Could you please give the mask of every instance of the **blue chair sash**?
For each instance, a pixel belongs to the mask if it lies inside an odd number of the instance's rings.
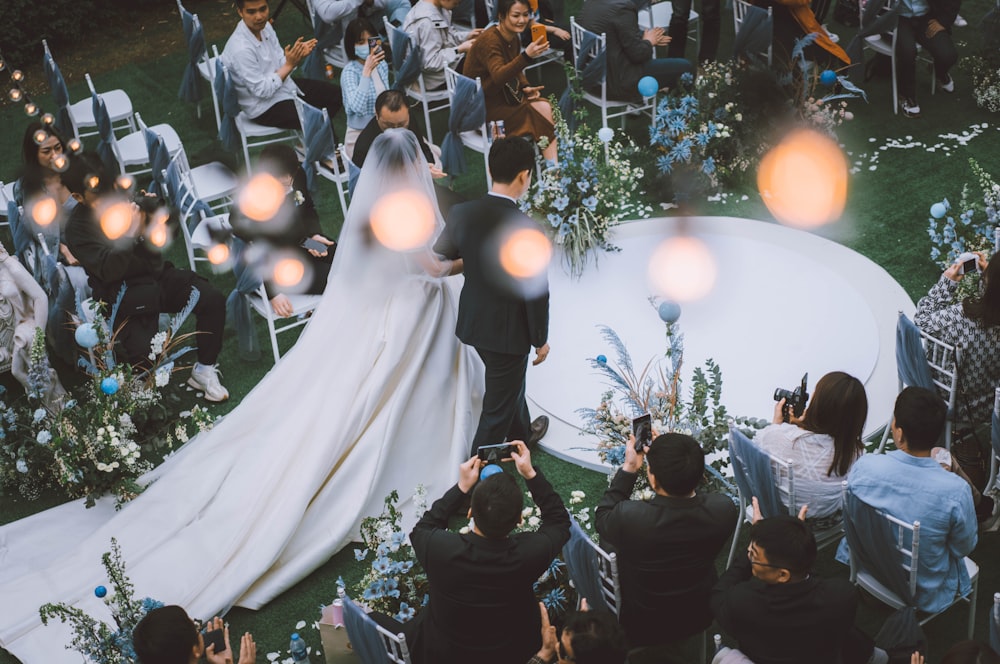
[[[236,123],[236,118],[241,111],[236,90],[231,77],[223,62],[221,57],[215,59],[216,65],[216,74],[214,83],[217,97],[219,101],[221,117],[218,136],[225,149],[231,152],[237,152],[242,148]]]
[[[485,96],[473,79],[458,74],[456,78],[454,92],[452,96],[448,130],[441,145],[442,151],[441,159],[443,170],[453,176],[462,174],[467,170],[464,154],[464,147],[460,137],[461,132],[478,129],[486,122]]]
[[[339,21],[330,24],[323,21],[313,9],[311,13],[311,19],[314,32],[314,36],[317,40],[317,45],[303,63],[302,68],[303,75],[307,78],[322,80],[326,80],[325,51],[335,47],[343,40],[343,27]]]
[[[187,227],[190,234],[200,220],[201,212],[208,216],[212,216],[213,212],[208,204],[200,199],[195,199],[194,193],[184,182],[181,177],[179,162],[171,159],[166,167],[164,184],[172,198],[175,207],[180,207],[180,201],[190,198],[194,200],[193,204],[188,204],[187,209],[177,211],[187,213]]]
[[[589,538],[579,525],[575,519],[571,517],[570,538],[563,549],[563,559],[566,564],[569,575],[577,592],[586,599],[591,610],[608,610],[602,591],[597,554],[590,542]]]
[[[94,93],[92,99],[93,111],[99,135],[99,142],[96,150],[106,170],[106,174],[119,174],[119,168],[113,146],[114,138],[111,120],[103,100],[98,94]]]
[[[912,321],[904,315],[900,315],[897,322],[896,339],[896,351],[897,371],[904,385],[921,387],[937,393],[937,389],[934,383],[921,339],[920,331]]]
[[[200,74],[198,70],[198,61],[207,56],[206,46],[203,27],[196,16],[191,16],[190,22],[191,26],[190,32],[187,27],[189,22],[185,17],[184,22],[188,48],[188,61],[184,71],[178,95],[181,100],[191,103],[199,103],[203,96],[200,86]]]
[[[749,504],[752,497],[756,496],[763,517],[771,517],[787,513],[788,509],[781,501],[772,469],[770,456],[737,429],[730,427],[730,456],[737,485],[745,501]]]
[[[67,137],[75,135],[69,108],[69,95],[64,79],[58,66],[47,52],[44,57],[44,64],[46,76],[57,108],[54,125],[61,135]]]
[[[773,29],[773,19],[764,8],[756,6],[748,7],[739,31],[735,36],[734,45],[734,57],[754,61],[760,59],[761,53],[766,51],[771,46]]]
[[[393,69],[395,73],[394,90],[404,90],[417,80],[422,70],[422,50],[403,29],[392,29],[389,34]]]
[[[577,83],[582,91],[599,86],[604,82],[607,72],[607,57],[606,48],[602,48],[590,58],[591,51],[598,40],[598,35],[583,29],[574,67],[578,77]],[[569,87],[566,88],[559,101],[560,111],[570,130],[575,129],[577,122],[575,115],[576,102]]]
[[[25,250],[30,246],[32,241],[31,232],[22,218],[19,206],[13,201],[8,201],[7,210],[7,217],[12,237],[14,252],[23,262]]]
[[[246,297],[256,291],[262,283],[261,279],[250,266],[246,264],[244,257],[248,244],[239,238],[234,236],[231,241],[231,257],[236,284],[227,298],[226,305],[227,321],[236,331],[241,359],[257,361],[262,353],[253,321],[251,306]]]
[[[315,166],[316,162],[334,155],[335,149],[333,133],[329,117],[323,110],[318,109],[303,101],[301,105],[305,151],[303,166],[309,191],[315,195],[318,182]]]
[[[382,639],[376,628],[376,623],[356,604],[349,597],[343,596],[343,611],[345,626],[353,650],[359,661],[365,664],[391,664],[386,652]]]
[[[170,160],[169,152],[166,146],[164,139],[160,135],[146,127],[144,134],[149,159],[152,170],[152,179],[149,189],[149,193],[161,196],[165,195],[163,184],[163,171],[168,167]]]

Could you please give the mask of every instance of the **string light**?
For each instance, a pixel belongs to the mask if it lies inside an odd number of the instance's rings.
[[[37,129],[33,134],[33,141],[38,145],[42,145],[49,136],[48,132],[43,129]]]
[[[34,116],[38,114],[39,110],[37,106],[34,102],[28,102],[24,105],[24,110],[27,116]]]
[[[54,116],[50,113],[45,113],[41,116],[40,120],[43,124],[49,126],[54,124],[55,120]]]

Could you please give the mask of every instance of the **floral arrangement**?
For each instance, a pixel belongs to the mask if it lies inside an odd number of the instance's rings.
[[[135,600],[133,586],[126,574],[125,566],[117,541],[112,537],[110,551],[102,555],[102,562],[113,590],[109,593],[104,586],[97,586],[95,593],[111,611],[115,624],[115,628],[92,617],[81,609],[64,603],[43,605],[39,610],[42,623],[47,625],[50,620],[56,619],[72,625],[74,636],[72,642],[65,648],[78,651],[90,662],[97,664],[133,664],[138,661],[132,643],[132,633],[134,628],[149,611],[164,606],[160,602],[147,598]]]
[[[970,55],[963,56],[959,66],[970,73],[973,84],[973,95],[979,107],[994,113],[1000,111],[1000,56],[994,44],[993,48],[982,48]]]
[[[559,112],[557,103],[552,105],[555,118],[555,132],[558,143],[559,166],[545,169],[522,202],[522,210],[540,221],[557,245],[561,246],[564,263],[573,277],[580,277],[591,256],[597,259],[597,250],[618,251],[608,240],[609,229],[621,221],[648,217],[653,209],[644,202],[640,184],[645,172],[631,160],[638,149],[628,136],[621,133],[616,141],[614,131],[607,127],[596,133],[581,121],[572,131]]]
[[[705,479],[712,488],[734,495],[735,490],[725,479],[731,472],[728,455],[728,433],[730,418],[722,401],[722,375],[720,367],[711,359],[706,360],[704,367],[696,367],[693,373],[690,397],[684,401],[680,371],[683,363],[683,337],[675,318],[664,310],[666,349],[664,358],[650,360],[641,370],[637,370],[624,343],[613,329],[602,325],[602,335],[615,351],[618,362],[612,366],[604,355],[590,360],[592,367],[604,375],[611,389],[605,392],[596,408],[577,409],[585,424],[582,434],[595,435],[599,439],[597,450],[602,461],[616,470],[625,462],[625,447],[631,433],[631,419],[644,413],[650,413],[654,431],[683,433],[695,437],[706,453],[706,460],[711,469]],[[731,420],[752,437],[752,431],[766,426],[767,422],[761,419],[738,417]],[[641,473],[633,491],[633,499],[648,500],[653,496],[647,478]],[[650,297],[651,304],[656,305],[656,301]]]
[[[961,253],[983,251],[989,256],[993,251],[995,239],[995,230],[1000,223],[1000,186],[986,170],[974,159],[969,159],[970,167],[976,178],[979,192],[976,196],[968,183],[963,186],[959,201],[957,216],[952,213],[952,206],[947,198],[931,206],[931,215],[928,219],[928,234],[931,241],[930,258],[943,269],[953,264]],[[979,274],[969,274],[959,282],[959,298],[979,292]]]

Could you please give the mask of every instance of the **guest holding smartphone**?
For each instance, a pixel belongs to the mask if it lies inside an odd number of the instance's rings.
[[[355,144],[362,131],[375,116],[375,101],[378,95],[389,88],[389,74],[384,50],[377,32],[372,24],[366,18],[357,18],[350,22],[345,30],[344,45],[350,61],[346,64],[342,72],[340,82],[347,119],[347,130],[345,135],[344,148],[348,157],[352,157]]]

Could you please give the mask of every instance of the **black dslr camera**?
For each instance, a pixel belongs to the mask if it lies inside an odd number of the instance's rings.
[[[480,446],[478,450],[478,458],[485,464],[499,464],[503,459],[512,459],[512,452],[516,451],[517,447],[512,444],[503,443],[501,444]]]
[[[774,401],[778,402],[785,398],[785,404],[783,408],[783,422],[789,422],[789,412],[794,414],[796,418],[801,417],[805,409],[808,400],[810,396],[807,391],[807,385],[808,373],[803,375],[800,385],[791,391],[780,388],[776,388],[774,394]]]

